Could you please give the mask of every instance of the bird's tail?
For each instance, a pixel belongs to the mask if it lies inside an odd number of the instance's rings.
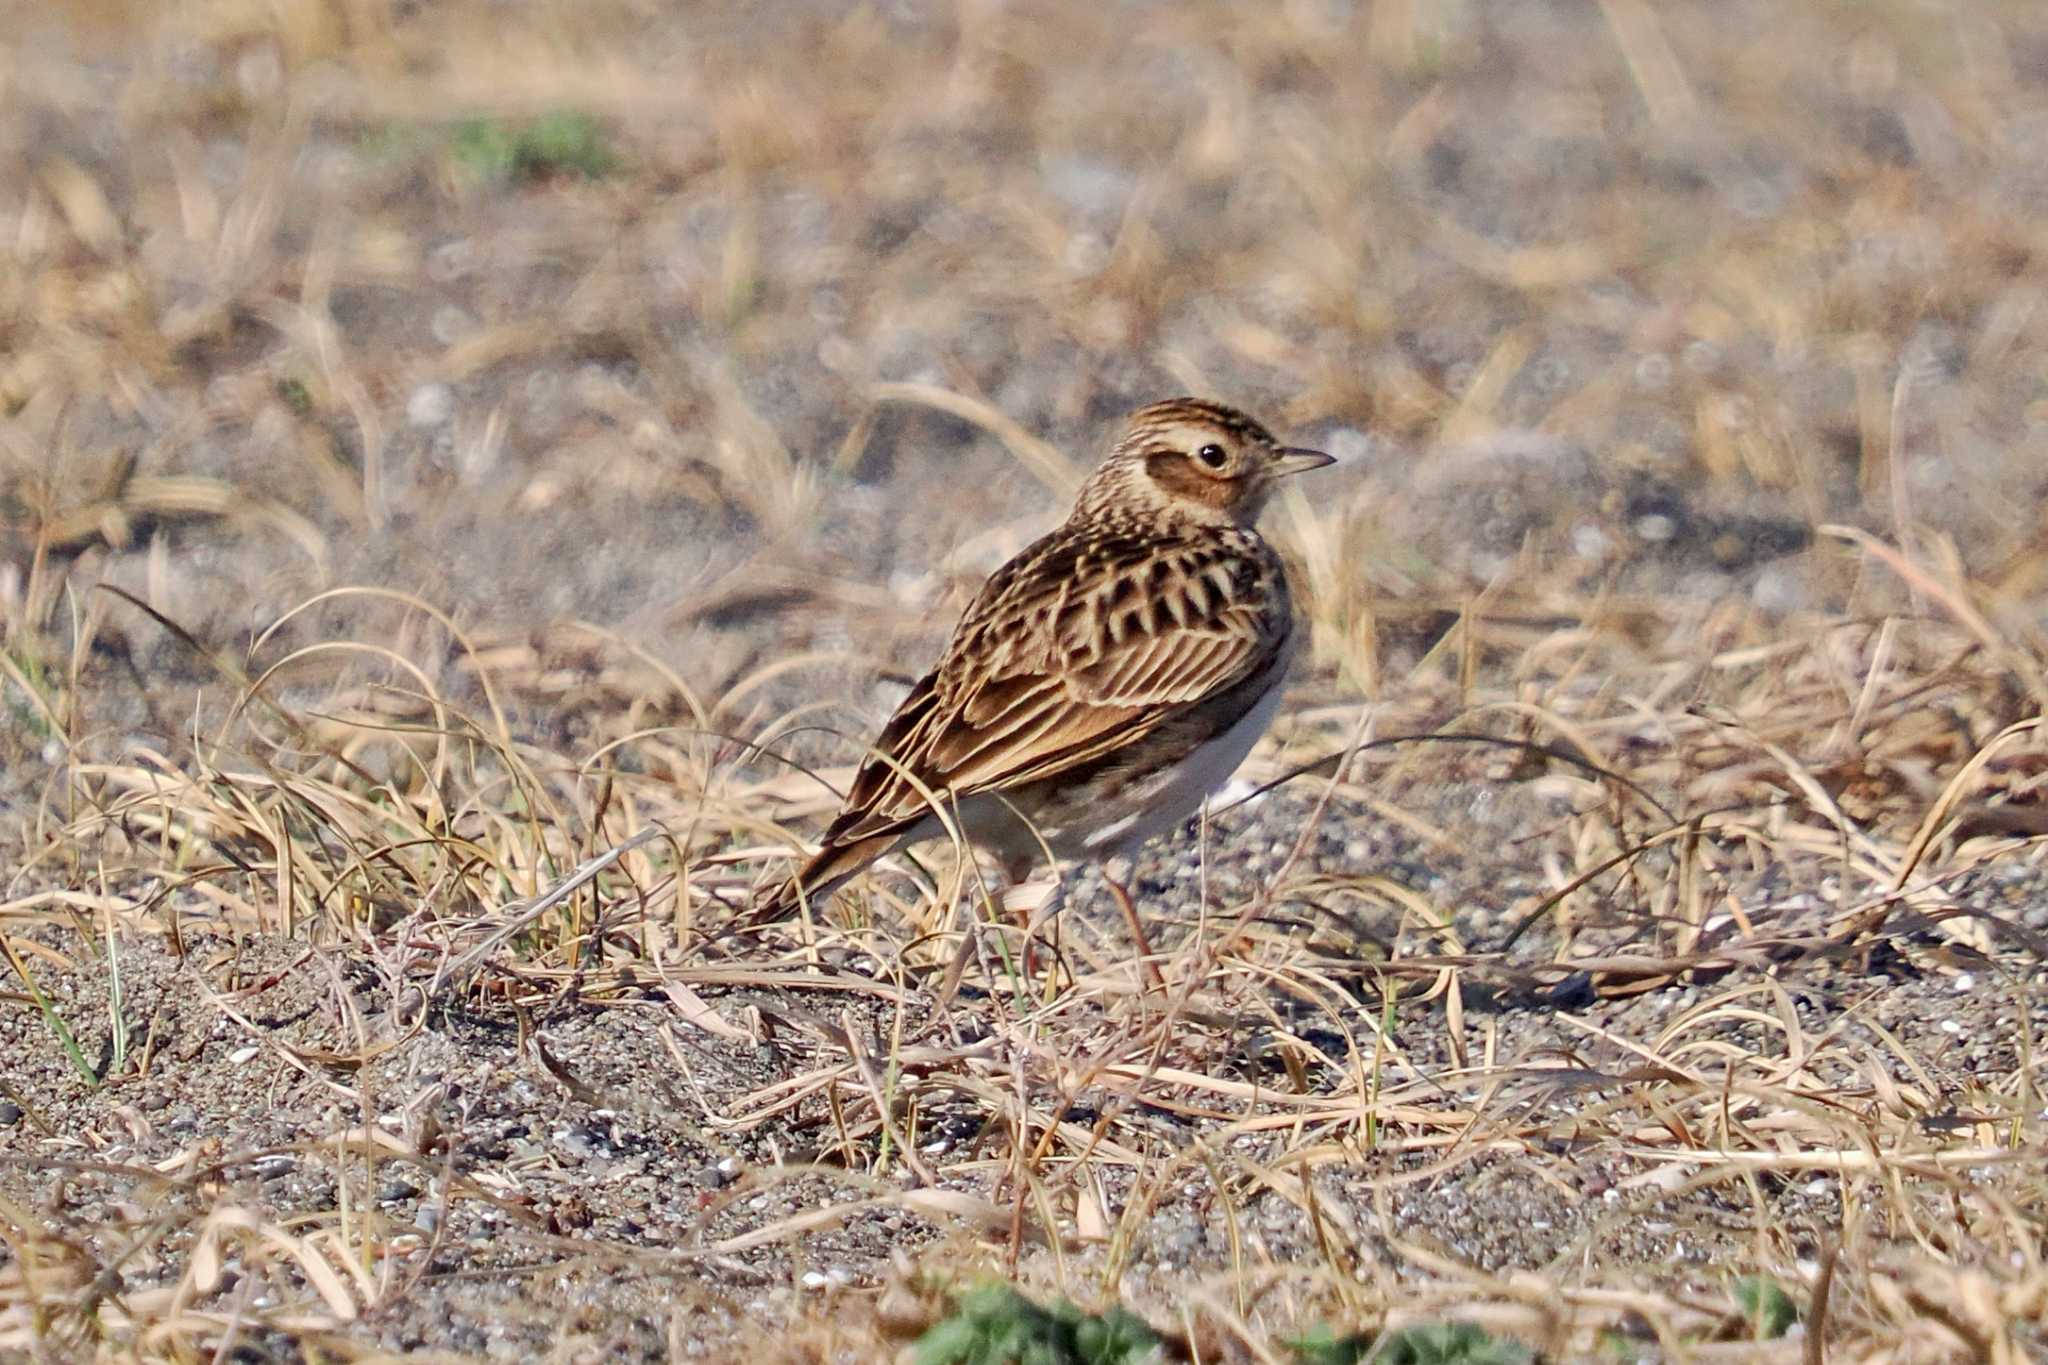
[[[757,905],[745,923],[752,928],[782,921],[795,916],[806,901],[820,911],[833,893],[876,859],[889,852],[900,840],[900,835],[892,832],[844,843],[828,842],[785,882]]]

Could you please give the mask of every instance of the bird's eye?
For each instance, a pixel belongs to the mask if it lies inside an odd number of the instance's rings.
[[[1227,462],[1227,452],[1218,444],[1210,443],[1202,446],[1196,452],[1196,458],[1206,467],[1212,470],[1221,470]]]

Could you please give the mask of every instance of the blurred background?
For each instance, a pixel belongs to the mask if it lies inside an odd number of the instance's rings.
[[[838,671],[836,724],[861,731],[888,703],[843,678],[922,665],[978,578],[1048,524],[1124,409],[1180,391],[1231,401],[1345,461],[1273,517],[1310,600],[1320,665],[1369,695],[1391,685],[1475,599],[1500,623],[1578,619],[1594,604],[1646,646],[1707,629],[1724,643],[1867,605],[1878,590],[1820,525],[1856,523],[1974,578],[1995,611],[2038,598],[2048,431],[2041,259],[2048,229],[2048,8],[2025,0],[1645,0],[733,5],[366,0],[135,4],[13,5],[0,45],[0,606],[10,670],[0,762],[34,758],[57,675],[102,682],[98,726],[188,730],[194,697],[293,608],[334,587],[392,588],[448,614],[475,646],[436,685],[482,665],[526,681],[527,724],[573,740],[592,639],[746,715]],[[418,610],[357,593],[291,617],[263,648],[349,636],[411,649]]]

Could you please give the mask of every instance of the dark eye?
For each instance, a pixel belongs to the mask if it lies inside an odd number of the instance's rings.
[[[1196,458],[1206,467],[1212,470],[1221,470],[1227,462],[1227,452],[1218,444],[1211,443],[1202,446],[1196,452]]]

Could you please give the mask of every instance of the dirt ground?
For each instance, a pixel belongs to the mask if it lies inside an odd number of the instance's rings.
[[[2042,955],[2048,951],[2048,501],[2048,10],[2012,3],[1485,3],[727,6],[309,0],[147,7],[102,0],[8,12],[0,50],[0,1240],[0,1355],[42,1360],[892,1359],[980,1276],[1145,1316],[1177,1359],[1287,1361],[1299,1336],[1463,1318],[1558,1360],[2009,1361],[2048,1358]],[[779,873],[982,576],[1047,526],[1128,407],[1184,391],[1234,401],[1342,462],[1273,508],[1310,641],[1273,734],[1200,823],[1131,868],[1159,979],[1142,969],[1097,869],[1074,868],[1039,943],[983,918],[952,849],[886,867],[791,933],[736,937],[727,920]],[[1757,1342],[1742,1296],[1781,1285],[1803,1320]]]

